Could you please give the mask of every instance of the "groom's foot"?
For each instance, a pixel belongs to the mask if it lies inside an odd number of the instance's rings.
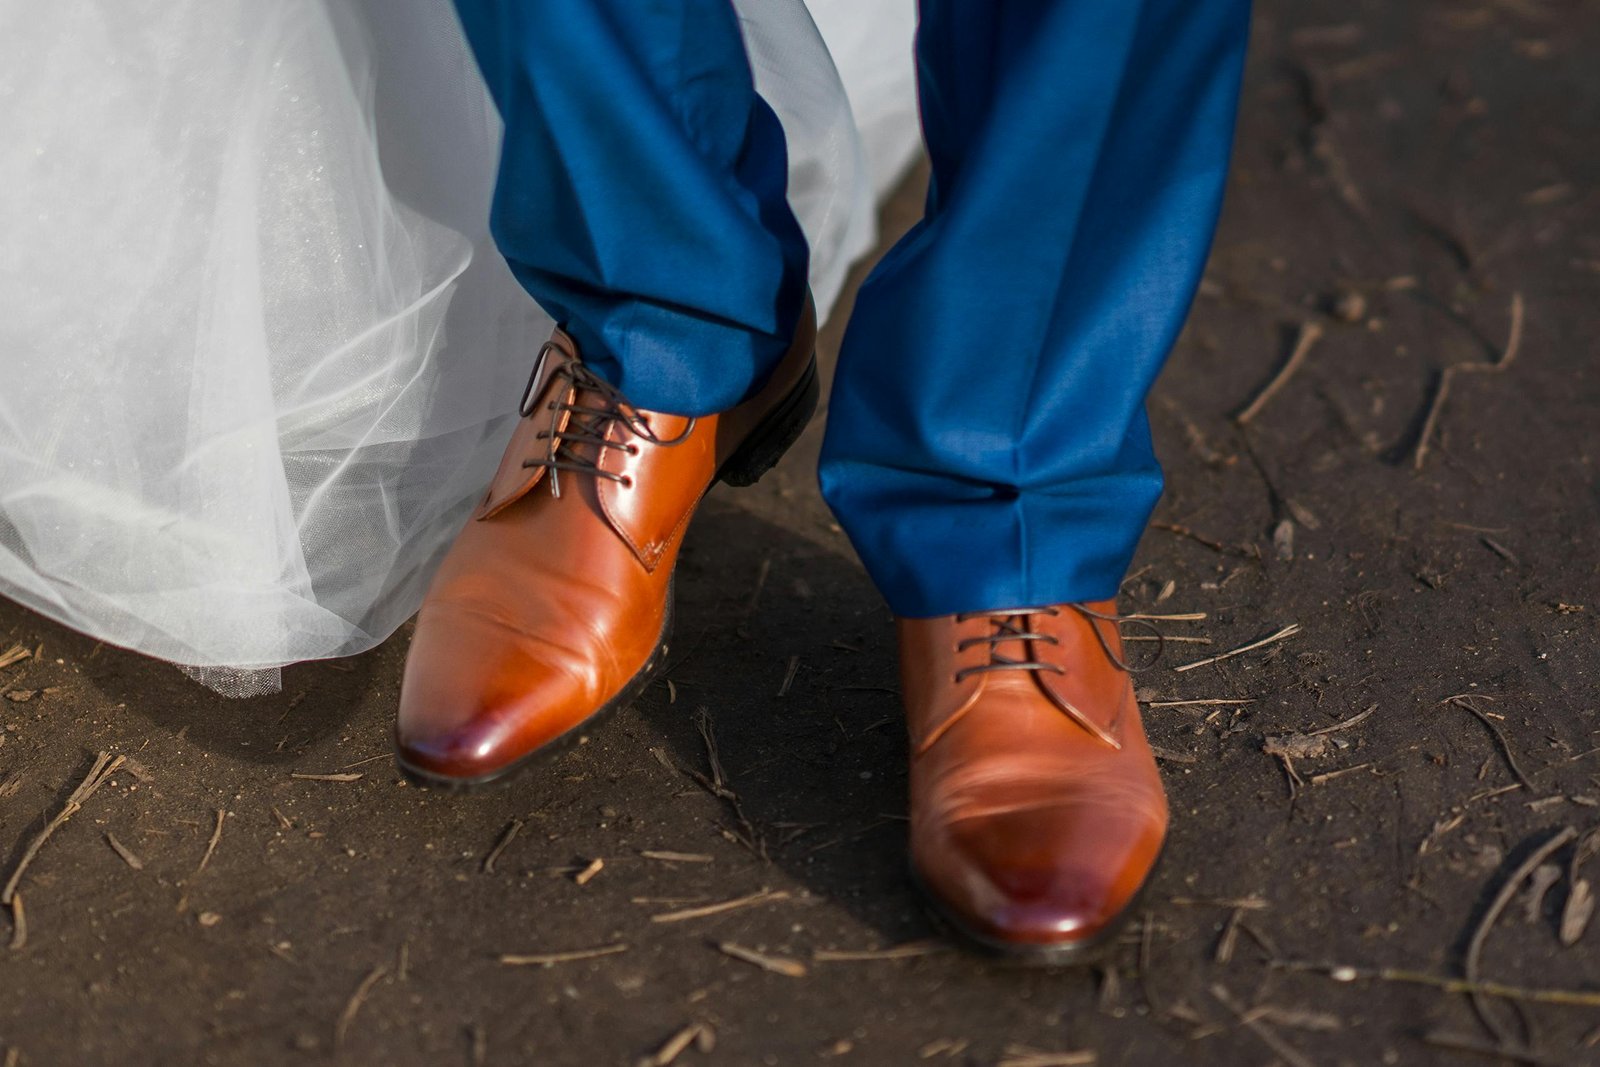
[[[1125,666],[1111,601],[898,622],[903,691],[911,740],[911,858],[914,877],[943,919],[965,937],[992,951],[1043,963],[1073,963],[1110,939],[1144,885],[1162,847],[1168,815],[1165,797]]]
[[[817,404],[814,315],[808,308],[791,349],[760,393],[729,412],[695,419],[637,410],[583,364],[571,339],[558,330],[542,351],[519,425],[486,497],[448,553],[421,609],[406,664],[396,731],[399,763],[412,776],[433,784],[467,786],[488,783],[601,713],[627,705],[640,693],[664,658],[671,614],[671,580],[684,530],[705,491],[718,480],[748,486],[770,468],[801,432]]]

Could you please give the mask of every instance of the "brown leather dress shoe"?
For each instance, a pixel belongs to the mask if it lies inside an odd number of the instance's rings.
[[[480,785],[501,777],[543,746],[568,735],[596,715],[627,705],[641,692],[665,656],[670,625],[673,573],[684,532],[703,494],[719,479],[735,485],[750,485],[770,468],[799,435],[817,406],[814,314],[808,309],[791,349],[760,393],[729,412],[695,419],[637,410],[583,364],[572,340],[558,329],[543,349],[523,404],[523,415],[486,497],[447,554],[420,611],[406,666],[395,735],[401,768],[423,782],[451,786]]]
[[[1154,758],[1144,736],[1111,601],[898,621],[902,683],[911,740],[911,858],[914,877],[943,919],[978,945],[1006,955],[1049,964],[1074,962],[1109,940],[1149,876],[1163,843],[1169,813]]]

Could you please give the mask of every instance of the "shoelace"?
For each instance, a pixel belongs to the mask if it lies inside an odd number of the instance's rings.
[[[550,412],[551,428],[538,433],[535,439],[548,441],[545,457],[523,461],[523,468],[540,468],[548,471],[552,496],[561,496],[560,472],[565,471],[597,476],[631,487],[633,478],[601,469],[600,462],[607,449],[621,450],[630,455],[639,454],[638,443],[612,441],[608,435],[614,423],[621,423],[634,435],[650,444],[671,447],[686,441],[696,426],[692,417],[682,431],[674,438],[661,438],[652,430],[646,417],[638,413],[617,388],[578,361],[567,361],[552,373],[568,382],[563,396],[546,404],[545,409]],[[576,403],[583,392],[599,395],[600,407]],[[591,458],[574,450],[580,445],[592,445],[596,450]],[[556,430],[563,412],[572,414],[564,429]],[[525,417],[533,414],[533,408],[525,406],[522,413]]]
[[[980,645],[988,645],[991,656],[986,664],[962,668],[954,675],[957,683],[974,674],[1004,671],[1019,671],[1065,673],[1066,667],[1039,658],[1036,652],[1037,644],[1060,645],[1054,636],[1027,629],[1026,619],[1033,615],[1059,616],[1061,609],[1056,606],[1028,611],[969,612],[956,615],[958,623],[986,617],[995,628],[989,635],[961,640],[957,647],[958,653]],[[1164,647],[1164,637],[1148,616],[1101,613],[1080,603],[1066,605],[1087,619],[1096,638],[1109,661],[1120,670],[1131,673],[1146,669],[1159,659]],[[1158,647],[1149,662],[1134,668],[1115,652],[1096,621],[1112,623],[1120,628],[1124,623],[1142,626],[1154,635]],[[999,646],[1013,641],[1021,643],[1027,658],[1014,658],[1001,654]]]

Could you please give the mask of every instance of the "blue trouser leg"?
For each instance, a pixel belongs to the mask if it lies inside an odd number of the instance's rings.
[[[461,22],[506,125],[491,232],[520,282],[576,338],[584,357],[640,407],[689,416],[724,410],[758,387],[788,347],[804,300],[808,256],[805,239],[785,199],[787,168],[781,125],[756,92],[731,0],[456,0]]]
[[[1227,170],[1249,13],[1249,0],[923,0],[917,51],[924,127],[934,171],[925,220],[892,250],[861,290],[838,367],[821,465],[823,492],[894,612],[912,617],[1103,598],[1114,595],[1162,487],[1144,410],[1145,397],[1187,314],[1211,242]]]
[[[934,172],[926,220],[893,250],[862,290],[839,365],[821,471],[824,492],[894,611],[911,616],[1112,596],[1161,488],[1143,409],[1145,394],[1180,329],[1205,259],[1222,194],[1248,22],[1248,0],[923,0],[918,45],[924,124]],[[496,239],[523,284],[571,330],[591,361],[642,407],[691,415],[722,409],[750,392],[785,348],[804,294],[805,242],[784,199],[786,161],[778,121],[755,92],[730,0],[456,0],[467,34],[508,125],[493,218]]]

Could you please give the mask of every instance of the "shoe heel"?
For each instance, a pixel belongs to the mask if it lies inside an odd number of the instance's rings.
[[[813,356],[800,380],[790,392],[757,426],[747,439],[725,462],[719,476],[721,481],[733,487],[746,487],[756,483],[800,437],[817,409],[820,395],[816,363]]]

